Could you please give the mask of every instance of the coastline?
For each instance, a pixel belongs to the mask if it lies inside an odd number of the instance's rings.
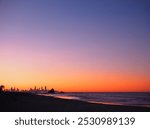
[[[68,99],[56,98],[48,96],[35,95],[35,94],[19,92],[5,92],[0,94],[0,101],[1,105],[0,108],[0,112],[150,112],[150,107],[144,107],[130,106],[118,105],[91,103],[79,100]]]
[[[94,103],[94,104],[118,105],[118,106],[136,106],[136,107],[150,107],[150,105],[146,103],[150,103],[148,102],[147,101],[145,103],[142,103],[140,102],[140,103],[136,102],[137,100],[136,101],[134,100],[134,101],[132,101],[133,99],[138,99],[136,97],[139,97],[139,96],[137,96],[135,97],[135,96],[134,97],[133,96],[130,96],[130,100],[129,99],[127,99],[128,98],[128,96],[123,96],[123,97],[127,97],[127,98],[122,98],[122,101],[116,101],[114,97],[114,100],[111,100],[111,102],[110,102],[110,99],[107,99],[105,98],[106,97],[106,95],[104,96],[102,94],[107,94],[109,96],[110,92],[94,92],[94,93],[97,93],[98,94],[100,93],[101,95],[99,97],[104,99],[99,99],[97,98],[98,96],[96,96],[96,98],[93,97],[92,93],[93,94],[93,92],[69,92],[64,94],[60,94],[59,92],[58,94],[38,94],[38,95],[42,95],[42,96],[50,96],[50,97],[54,97],[54,98],[69,99],[69,100],[80,100],[80,101],[89,102],[89,103]],[[142,93],[142,94],[145,93],[145,92],[122,92],[122,93],[126,93],[129,94],[129,93],[135,94],[135,93],[137,94],[137,93],[139,94],[140,93],[141,94]],[[87,97],[88,95],[85,96],[86,93],[90,94],[90,96],[92,96],[92,101],[91,98]],[[116,94],[116,93],[118,94],[118,93],[120,94],[120,92],[112,92]],[[146,92],[147,93],[150,94],[150,92]],[[123,102],[123,99],[124,99],[125,103]],[[131,97],[133,97],[133,98],[131,99]],[[120,98],[122,97],[121,95]],[[118,99],[117,97],[116,99]],[[131,100],[131,103],[130,100]],[[74,93],[72,94],[72,93]],[[85,94],[83,95],[83,94]],[[140,96],[141,97],[141,95]],[[146,97],[147,95],[145,97]],[[112,93],[111,94],[112,94]],[[81,94],[82,94],[82,95]],[[109,97],[108,97],[109,98]],[[104,100],[105,100],[105,101]],[[115,100],[115,101],[114,101]],[[128,101],[128,102],[127,102]]]

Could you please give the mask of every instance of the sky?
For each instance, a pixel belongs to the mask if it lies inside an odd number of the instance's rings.
[[[150,0],[77,0],[8,0],[0,0],[0,84],[6,85],[6,88],[15,87],[22,89],[27,89],[36,87],[46,86],[49,88],[54,88],[58,90],[80,92],[119,92],[138,91],[150,91],[150,11]]]

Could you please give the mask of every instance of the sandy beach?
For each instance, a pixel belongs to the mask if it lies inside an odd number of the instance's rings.
[[[69,100],[57,98],[55,98],[47,96],[41,96],[33,94],[28,93],[14,92],[6,92],[0,94],[0,111],[3,112],[149,112],[150,110],[150,108],[146,107],[125,106],[113,105],[101,104],[97,104],[91,103],[75,100]]]

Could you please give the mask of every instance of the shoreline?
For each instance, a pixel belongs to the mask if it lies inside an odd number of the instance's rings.
[[[138,105],[134,104],[136,105],[132,104],[134,105],[128,104],[124,104],[117,102],[118,103],[113,102],[115,103],[111,102],[109,102],[97,101],[85,100],[75,96],[63,95],[65,94],[61,95],[63,94],[51,94],[45,93],[47,94],[36,94],[38,95],[45,96],[49,96],[50,97],[63,99],[70,100],[76,100],[80,101],[85,102],[96,104],[103,104],[108,105],[115,106],[119,105],[117,106],[130,106],[139,107],[143,107],[150,108],[150,105]],[[146,92],[146,93],[150,93],[150,92]],[[99,93],[98,91],[97,93]],[[128,93],[127,91],[126,93]],[[135,93],[134,91],[133,93]],[[139,93],[141,93],[140,91]]]
[[[0,108],[0,112],[150,112],[150,107],[140,107],[134,106],[116,105],[104,104],[100,103],[100,104],[85,102],[87,101],[68,99],[56,98],[54,97],[37,95],[29,93],[17,92],[5,92],[0,94],[0,102],[1,104]]]

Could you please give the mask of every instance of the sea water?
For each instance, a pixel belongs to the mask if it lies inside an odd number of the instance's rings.
[[[69,93],[60,94],[56,94],[50,95],[51,96],[64,99],[73,99],[77,100],[86,101],[94,103],[100,103],[105,104],[118,105],[139,106],[150,107],[150,92],[67,92]]]

